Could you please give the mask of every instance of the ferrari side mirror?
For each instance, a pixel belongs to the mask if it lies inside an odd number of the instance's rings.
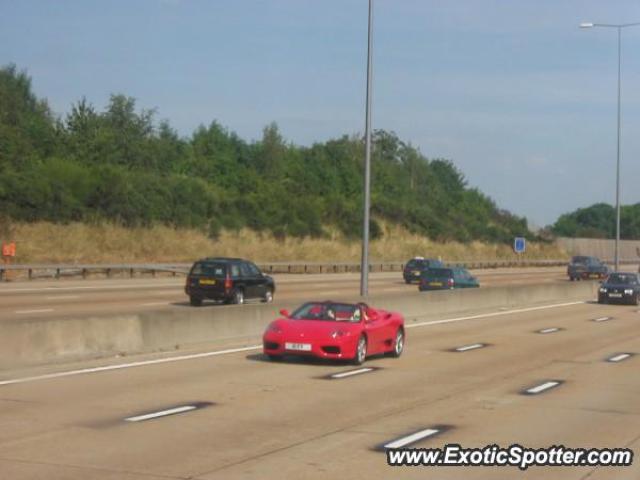
[[[279,312],[283,317],[288,318],[290,315],[289,311],[285,309],[280,309]]]

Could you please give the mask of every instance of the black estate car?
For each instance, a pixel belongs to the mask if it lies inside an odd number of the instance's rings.
[[[259,299],[267,303],[272,302],[275,289],[275,283],[272,277],[263,274],[255,264],[249,261],[237,258],[214,257],[201,259],[195,262],[187,276],[185,291],[189,297],[191,305],[199,307],[206,298],[227,303],[243,304],[246,299]]]
[[[601,285],[598,292],[598,303],[614,303],[612,302],[628,303],[638,305],[640,302],[640,281],[638,273],[611,273],[608,277]]]
[[[567,275],[571,281],[585,279],[601,279],[606,277],[608,273],[608,267],[596,257],[588,256],[573,256],[567,270]]]
[[[423,270],[431,268],[439,268],[444,266],[440,260],[434,259],[427,259],[423,257],[414,257],[405,264],[403,271],[403,276],[404,280],[407,284],[420,280],[420,276]]]

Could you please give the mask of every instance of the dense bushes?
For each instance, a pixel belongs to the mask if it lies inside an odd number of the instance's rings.
[[[551,228],[553,233],[560,236],[592,238],[615,238],[615,227],[616,215],[615,208],[609,204],[599,203],[586,208],[582,208],[570,213],[562,215]],[[640,204],[621,206],[620,219],[620,237],[626,239],[640,239]]]
[[[45,101],[34,97],[28,76],[11,66],[0,69],[0,210],[16,220],[65,222],[107,219],[129,226],[160,223],[178,226],[197,226],[215,235],[223,228],[250,227],[258,231],[270,231],[279,236],[322,236],[324,225],[332,225],[354,239],[361,234],[363,139],[345,136],[307,147],[293,146],[285,141],[274,123],[265,127],[261,141],[248,143],[216,122],[198,128],[190,137],[181,138],[166,121],[156,125],[153,110],[136,111],[134,98],[114,94],[103,113],[82,98],[65,118],[55,119]],[[428,160],[419,151],[390,132],[375,131],[373,152],[372,211],[374,218],[385,219],[433,239],[466,241],[479,240],[510,242],[513,236],[527,234],[526,220],[497,209],[494,203],[478,190],[468,188],[462,175],[449,160]],[[374,238],[382,232],[374,219],[371,233]]]

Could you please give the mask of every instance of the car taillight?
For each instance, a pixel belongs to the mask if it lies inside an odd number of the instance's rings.
[[[224,286],[225,290],[231,290],[233,287],[233,282],[228,273],[225,279]]]
[[[454,280],[453,278],[449,278],[448,281],[448,286],[450,287],[454,287]]]

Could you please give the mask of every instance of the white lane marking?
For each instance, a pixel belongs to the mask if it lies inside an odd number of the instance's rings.
[[[608,358],[607,360],[610,362],[619,362],[631,357],[631,354],[625,353]]]
[[[151,306],[170,305],[170,303],[168,302],[151,302],[149,303],[145,303],[139,305],[141,306]]]
[[[261,349],[263,345],[254,345],[254,346],[192,354],[188,355],[128,363],[81,369],[21,378],[9,380],[0,381],[0,386],[5,385],[16,384],[55,378],[79,375],[82,374],[99,372],[129,368],[157,364],[202,358]]]
[[[440,430],[436,429],[425,429],[412,434],[394,441],[388,443],[383,446],[383,448],[388,449],[402,448],[403,447],[439,433]]]
[[[22,378],[0,381],[0,386],[12,384],[16,384],[69,376],[128,368],[187,360],[234,353],[262,349],[262,344],[253,346],[241,348],[207,352],[183,356],[173,357],[168,357],[160,359],[121,364],[75,370]],[[505,312],[498,312],[459,318],[428,322],[423,322],[405,326],[405,328],[420,327],[443,323],[448,323],[461,321],[530,311],[581,304],[586,302],[572,302],[567,303],[536,307],[522,309]]]
[[[334,374],[332,374],[331,377],[332,378],[338,379],[369,372],[375,370],[372,368],[363,368],[355,370]]]
[[[558,386],[561,382],[553,381],[549,381],[535,387],[530,388],[526,390],[527,393],[532,394],[537,394],[554,387]]]
[[[125,421],[132,422],[137,422],[175,414],[193,410],[194,410],[198,407],[191,405],[183,406],[165,410],[142,415],[131,417],[125,418]]]
[[[612,319],[612,317],[600,317],[592,320],[595,322],[601,322],[608,321]]]
[[[480,348],[484,348],[485,344],[479,343],[475,344],[473,344],[460,347],[456,348],[455,351],[459,352],[463,352]]]
[[[184,281],[180,283],[159,285],[155,284],[120,285],[89,286],[52,287],[30,288],[0,289],[0,294],[7,293],[32,292],[40,292],[44,291],[48,292],[63,291],[86,290],[102,290],[125,289],[132,289],[149,288],[153,287],[158,288],[164,286],[168,288],[180,287],[184,287]]]
[[[48,300],[61,300],[76,299],[80,297],[77,295],[61,295],[59,296],[50,296],[44,297]]]
[[[18,310],[13,313],[20,314],[26,314],[41,313],[45,313],[54,311],[54,309],[48,308],[44,309],[40,309],[26,310]]]
[[[538,331],[538,333],[544,334],[553,333],[559,331],[559,328],[553,327],[552,328],[548,328],[544,329]]]
[[[476,319],[519,313],[542,310],[547,309],[584,304],[587,302],[581,301],[572,302],[533,307],[488,313],[462,317],[440,320],[422,322],[405,325],[405,328],[413,328],[432,325],[451,323]]]

